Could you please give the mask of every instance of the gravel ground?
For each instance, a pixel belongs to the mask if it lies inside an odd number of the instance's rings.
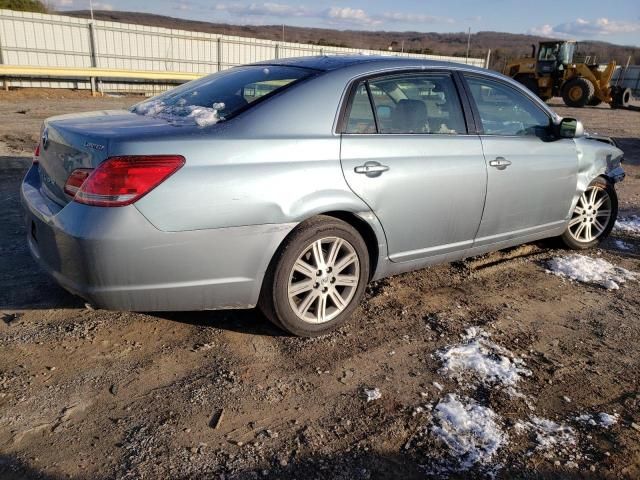
[[[256,311],[152,314],[101,311],[85,307],[83,301],[61,290],[38,270],[26,249],[18,189],[43,118],[59,113],[124,107],[140,99],[131,97],[91,98],[81,92],[25,91],[0,93],[0,191],[3,207],[0,211],[0,445],[0,477],[57,479],[148,478],[292,479],[297,478],[357,479],[450,477],[455,478],[640,478],[640,295],[636,279],[615,290],[571,281],[546,271],[552,258],[569,255],[549,240],[374,282],[350,323],[333,334],[315,339],[292,339],[273,327]],[[640,111],[593,108],[575,110],[551,103],[561,115],[582,118],[588,130],[614,136],[626,153],[628,178],[618,187],[622,216],[640,215]],[[586,254],[634,272],[640,272],[640,237],[616,231],[601,247]],[[455,362],[456,355],[473,349],[472,363]]]

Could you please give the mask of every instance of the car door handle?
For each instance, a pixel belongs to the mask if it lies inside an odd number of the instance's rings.
[[[512,162],[508,160],[503,157],[498,157],[494,160],[491,160],[489,163],[490,166],[495,167],[499,170],[503,170],[507,168],[508,166],[512,164]]]
[[[353,169],[355,173],[364,174],[371,177],[375,177],[380,176],[384,172],[388,171],[390,168],[377,162],[367,162],[363,165],[357,166]]]

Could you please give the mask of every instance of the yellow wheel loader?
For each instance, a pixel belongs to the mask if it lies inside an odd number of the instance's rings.
[[[631,89],[611,85],[611,79],[617,64],[613,60],[605,66],[601,66],[595,63],[574,63],[574,57],[576,46],[576,41],[548,41],[539,43],[536,55],[536,46],[532,45],[532,57],[522,58],[508,62],[503,73],[521,83],[545,101],[555,96],[561,96],[567,106],[574,107],[595,106],[606,102],[614,108],[628,106],[631,99]]]

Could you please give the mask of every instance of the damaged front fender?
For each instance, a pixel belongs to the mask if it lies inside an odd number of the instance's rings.
[[[602,176],[608,179],[614,184],[621,181],[625,178],[625,173],[621,164],[623,161],[624,152],[618,148],[613,140],[607,137],[589,135],[575,139],[578,159],[578,170],[576,194],[575,194],[570,212],[573,212],[579,198],[595,178]]]

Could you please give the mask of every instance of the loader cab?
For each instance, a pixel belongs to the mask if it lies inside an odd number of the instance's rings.
[[[576,47],[575,41],[552,41],[548,42],[540,42],[536,65],[536,73],[539,75],[553,75],[564,70],[568,65],[573,63],[573,59]]]

